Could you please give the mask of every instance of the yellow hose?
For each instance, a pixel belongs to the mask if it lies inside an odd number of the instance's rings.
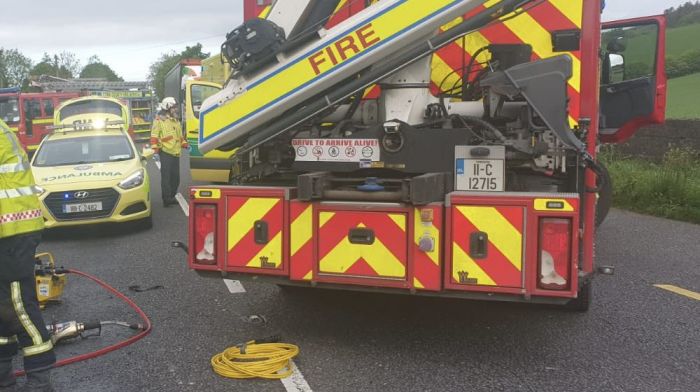
[[[261,378],[266,379],[282,379],[292,375],[290,360],[299,354],[299,349],[296,345],[281,343],[270,343],[256,344],[254,340],[242,346],[231,347],[211,358],[211,364],[214,371],[219,375],[226,378],[239,379]]]

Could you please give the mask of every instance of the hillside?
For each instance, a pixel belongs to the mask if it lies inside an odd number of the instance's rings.
[[[700,96],[700,73],[696,73],[688,76],[673,79],[669,80],[668,89],[667,118],[672,119],[695,119],[700,118],[700,106],[698,103]]]
[[[700,23],[673,28],[667,31],[667,56],[678,56],[689,50],[700,49],[700,38]]]

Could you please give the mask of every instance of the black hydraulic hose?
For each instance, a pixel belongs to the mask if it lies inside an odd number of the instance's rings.
[[[302,123],[321,112],[331,104],[336,104],[365,88],[375,83],[431,54],[459,38],[481,28],[498,19],[513,12],[527,4],[539,0],[503,0],[497,5],[483,11],[454,27],[428,40],[418,43],[401,53],[391,57],[386,63],[371,68],[358,77],[343,85],[335,86],[324,95],[307,102],[305,106],[289,111],[283,116],[265,126],[261,127],[262,130],[253,135],[244,142],[236,142],[223,146],[222,150],[229,150],[242,146],[240,153],[246,152]]]

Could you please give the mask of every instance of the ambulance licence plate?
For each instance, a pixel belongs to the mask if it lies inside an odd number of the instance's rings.
[[[482,192],[504,192],[504,182],[505,173],[504,168],[504,160],[496,159],[459,159],[457,162],[457,183],[458,190]]]
[[[63,213],[80,213],[102,211],[103,209],[102,202],[90,202],[92,203],[68,204],[63,206]]]

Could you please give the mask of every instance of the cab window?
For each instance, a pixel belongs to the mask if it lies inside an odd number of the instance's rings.
[[[219,92],[221,88],[210,86],[194,84],[191,87],[191,100],[192,110],[195,116],[195,117],[199,117],[199,113],[202,105],[205,100],[211,96]]]
[[[52,117],[54,113],[54,105],[52,100],[44,100],[43,102],[44,116],[47,117]]]
[[[613,84],[655,75],[659,27],[655,24],[647,24],[606,30],[603,35],[603,46],[606,51],[603,70],[603,84]]]
[[[9,125],[14,125],[18,123],[20,119],[18,100],[16,97],[0,97],[0,119]]]
[[[29,120],[41,117],[41,106],[39,101],[34,99],[29,99],[24,101],[24,112],[27,119]]]

